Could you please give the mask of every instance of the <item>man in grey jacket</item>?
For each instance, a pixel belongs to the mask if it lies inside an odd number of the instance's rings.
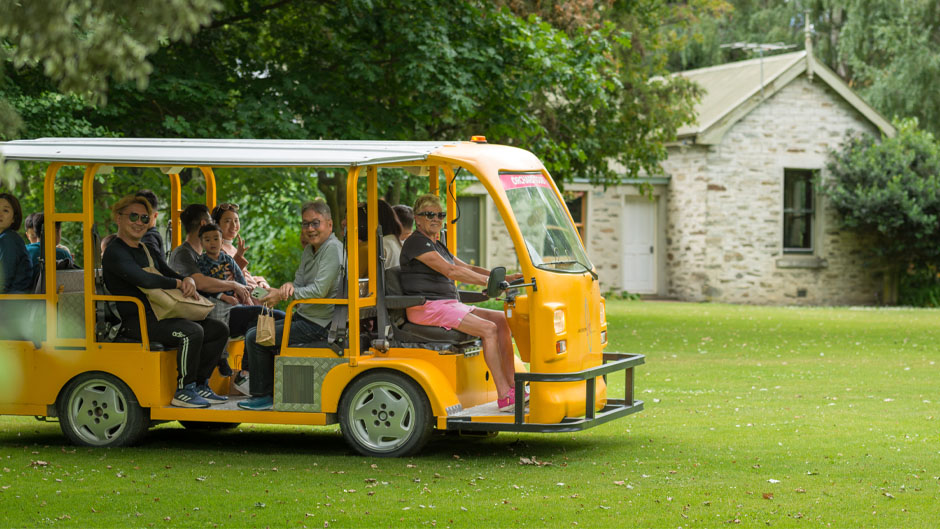
[[[270,292],[262,301],[270,306],[282,300],[338,298],[341,287],[342,244],[333,234],[333,226],[330,208],[325,202],[315,201],[304,204],[301,210],[303,233],[309,243],[304,249],[300,265],[295,274],[295,279]],[[276,344],[272,346],[263,346],[255,343],[256,328],[249,329],[245,338],[245,354],[251,367],[249,382],[250,398],[238,404],[242,409],[257,410],[270,410],[273,406],[274,366],[274,356],[278,354],[282,341],[284,321],[278,321],[275,327]],[[289,345],[293,345],[326,340],[334,308],[333,304],[301,304],[296,308],[289,332]]]

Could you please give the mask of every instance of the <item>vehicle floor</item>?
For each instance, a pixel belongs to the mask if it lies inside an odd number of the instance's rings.
[[[492,401],[469,408],[463,409],[458,412],[448,415],[448,417],[468,417],[487,416],[512,415],[513,411],[502,412],[498,409],[496,401]],[[248,399],[250,397],[239,395],[229,395],[228,401],[212,405],[209,409],[215,410],[238,411],[247,411],[238,407],[238,403]],[[528,405],[526,405],[525,412],[528,413]]]

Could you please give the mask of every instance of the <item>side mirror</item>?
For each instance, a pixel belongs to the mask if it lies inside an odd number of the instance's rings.
[[[506,272],[505,267],[496,267],[491,270],[487,285],[486,293],[489,298],[497,298],[501,289],[501,283],[504,283]]]

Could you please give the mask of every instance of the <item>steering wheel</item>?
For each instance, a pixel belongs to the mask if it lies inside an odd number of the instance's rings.
[[[505,267],[494,267],[491,271],[487,282],[486,293],[489,298],[496,298],[504,287],[506,272]]]

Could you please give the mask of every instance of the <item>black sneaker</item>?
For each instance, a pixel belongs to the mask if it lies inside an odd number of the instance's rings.
[[[195,389],[196,387],[195,383],[189,383],[184,388],[177,390],[171,402],[172,406],[188,408],[207,408],[210,406],[210,402],[198,394]]]
[[[218,365],[218,371],[220,375],[224,377],[229,377],[233,375],[233,371],[228,362],[228,358],[222,358]]]
[[[195,387],[196,394],[211,403],[219,403],[224,402],[228,400],[228,396],[221,396],[217,394],[206,384],[202,384]]]

